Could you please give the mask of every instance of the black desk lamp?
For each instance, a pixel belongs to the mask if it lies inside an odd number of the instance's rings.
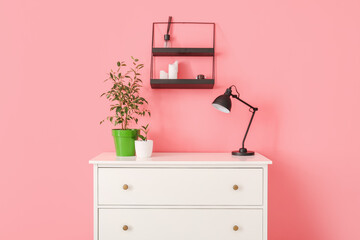
[[[238,100],[243,103],[249,107],[250,107],[249,111],[252,112],[252,115],[247,129],[245,135],[243,139],[242,146],[239,150],[240,151],[234,151],[233,150],[232,155],[241,156],[245,156],[254,155],[254,151],[247,151],[247,150],[244,146],[245,140],[246,138],[255,113],[255,112],[259,109],[252,106],[239,98],[241,96],[240,95],[236,87],[236,86],[233,85],[228,88],[227,88],[225,93],[224,94],[219,96],[213,101],[212,105],[217,109],[225,113],[230,113],[232,104],[231,101],[230,96]],[[237,93],[237,95],[232,94],[231,88],[234,87]]]

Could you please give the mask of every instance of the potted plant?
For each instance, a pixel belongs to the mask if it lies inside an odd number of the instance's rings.
[[[150,158],[153,150],[153,142],[152,140],[148,140],[148,137],[147,137],[149,129],[148,128],[149,124],[146,125],[141,127],[139,136],[141,140],[136,140],[135,143],[136,156],[140,158]]]
[[[135,141],[138,137],[139,131],[138,129],[130,129],[129,127],[131,123],[138,124],[138,116],[145,116],[147,113],[150,117],[150,111],[143,107],[148,103],[139,93],[142,86],[139,70],[145,66],[139,63],[138,59],[132,57],[132,66],[128,68],[124,61],[117,61],[117,71],[110,70],[109,77],[104,81],[111,81],[112,85],[111,89],[100,96],[105,96],[111,102],[110,111],[112,114],[100,122],[101,125],[106,120],[110,121],[115,127],[119,125],[121,129],[112,129],[112,134],[114,138],[115,147],[117,156],[135,156]]]

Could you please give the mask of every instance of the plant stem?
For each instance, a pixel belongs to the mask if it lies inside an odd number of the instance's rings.
[[[125,124],[125,128],[124,129],[128,128],[127,127],[127,114],[125,114],[125,122],[124,120]]]

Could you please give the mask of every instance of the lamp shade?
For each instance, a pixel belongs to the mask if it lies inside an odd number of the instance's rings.
[[[212,105],[217,109],[222,112],[226,113],[230,113],[232,104],[231,102],[230,95],[225,93],[225,94],[219,96],[213,101]]]

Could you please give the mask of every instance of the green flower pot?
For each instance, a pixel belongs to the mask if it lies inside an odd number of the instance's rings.
[[[116,156],[135,156],[135,141],[138,137],[139,131],[138,129],[128,129],[124,130],[120,129],[112,129],[112,134],[114,138],[115,147],[116,151]]]

